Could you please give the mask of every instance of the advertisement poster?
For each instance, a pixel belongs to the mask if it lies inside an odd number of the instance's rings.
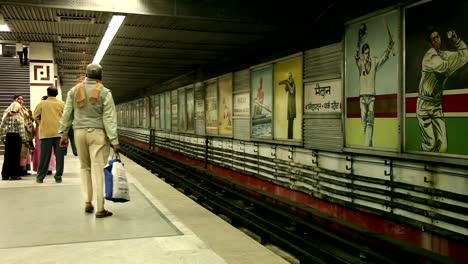
[[[309,82],[304,85],[304,114],[323,113],[340,113],[342,110],[342,83],[340,78],[339,80],[335,80],[315,82]]]
[[[270,65],[269,67],[253,70],[251,73],[251,101],[252,105],[251,110],[252,111],[251,118],[252,125],[251,132],[252,137],[271,138],[272,136],[272,127],[273,105],[273,95],[272,91],[273,83],[273,69]]]
[[[398,45],[400,41],[400,16],[397,10],[347,25],[345,33],[346,49],[346,65],[345,69],[346,75],[345,85],[346,103],[346,147],[357,147],[396,150],[399,144],[398,93],[400,88],[399,79],[399,65],[400,49]]]
[[[204,119],[205,117],[205,110],[204,101],[202,100],[196,100],[195,110],[195,114],[197,119]]]
[[[152,127],[158,130],[160,129],[160,102],[159,95],[154,95],[153,97],[153,101],[152,108],[154,112],[154,117],[152,121]]]
[[[208,83],[206,87],[206,98],[205,96],[206,102],[206,133],[209,134],[217,134],[218,132],[218,111],[217,88],[217,81],[213,81],[215,82]]]
[[[165,129],[170,130],[171,128],[171,93],[172,92],[168,91],[166,92],[165,93]]]
[[[234,117],[249,117],[250,112],[249,93],[241,93],[243,94],[238,94],[234,95]]]
[[[468,155],[468,96],[468,52],[467,48],[468,34],[468,27],[465,22],[468,9],[468,2],[460,2],[455,5],[442,2],[432,1],[413,6],[405,9],[405,108],[405,150],[426,153],[442,153],[462,155]]]
[[[159,98],[160,114],[160,120],[159,118],[160,124],[160,128],[162,129],[166,129],[165,122],[165,98],[164,94],[159,94]]]
[[[219,99],[218,103],[219,107],[218,113],[219,121],[219,135],[232,135],[232,76],[227,77],[219,78],[218,82],[219,90]]]
[[[274,67],[274,138],[278,140],[302,140],[302,100],[303,96],[302,71],[302,56],[276,63]]]
[[[172,127],[171,128],[172,131],[177,131],[179,130],[178,121],[178,91],[176,90],[172,90],[171,93],[171,118],[172,116],[171,123]]]
[[[186,115],[187,115],[186,108],[186,96],[185,89],[179,89],[178,92],[178,106],[179,104],[178,117],[179,121],[178,123],[179,131],[185,131],[187,130]]]
[[[194,131],[194,123],[195,125],[194,118],[195,113],[194,104],[194,89],[192,88],[187,88],[186,91],[186,95],[187,115],[187,131]]]

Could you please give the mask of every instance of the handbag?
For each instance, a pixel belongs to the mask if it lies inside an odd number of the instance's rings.
[[[126,171],[122,162],[121,162],[119,154],[115,154],[113,157],[104,168],[105,180],[105,199],[113,202],[122,203],[130,201],[128,181]]]

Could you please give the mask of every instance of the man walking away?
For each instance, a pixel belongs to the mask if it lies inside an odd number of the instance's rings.
[[[95,215],[97,219],[113,215],[110,211],[105,210],[104,205],[104,195],[103,191],[104,179],[104,170],[110,150],[111,143],[115,153],[119,153],[120,149],[117,134],[117,118],[114,101],[110,90],[104,87],[102,83],[102,67],[98,64],[89,64],[86,69],[86,80],[72,88],[67,95],[65,109],[60,122],[61,145],[68,146],[68,133],[72,125],[74,130],[75,141],[81,166],[80,171],[82,182],[82,193],[85,204],[85,213],[91,213],[95,210],[92,203],[93,199],[93,185],[96,198],[97,211]]]

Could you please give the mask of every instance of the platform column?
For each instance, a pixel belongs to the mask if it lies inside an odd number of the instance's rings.
[[[53,43],[35,42],[31,42],[29,51],[30,57],[29,63],[30,71],[30,87],[31,105],[31,109],[34,110],[37,105],[41,100],[41,96],[47,95],[46,89],[50,86],[56,86],[59,90],[59,94],[57,97],[58,100],[62,100],[60,87],[57,87],[58,82],[56,76],[57,76],[53,53]]]

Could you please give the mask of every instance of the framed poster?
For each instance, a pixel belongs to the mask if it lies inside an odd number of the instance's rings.
[[[468,98],[468,52],[467,48],[468,34],[468,28],[465,24],[468,7],[468,2],[460,2],[455,5],[448,4],[444,2],[432,1],[414,5],[405,9],[405,22],[404,35],[405,55],[404,59],[405,67],[405,121],[404,125],[405,137],[405,151],[411,152],[434,153],[443,153],[459,155],[468,155],[468,106],[467,102]]]
[[[251,79],[251,111],[252,111],[251,118],[251,136],[261,138],[272,138],[272,128],[273,106],[273,66],[252,70],[250,75]]]
[[[232,135],[232,74],[226,77],[222,77],[218,79],[218,85],[219,99],[218,103],[219,107],[218,111],[219,123],[219,135]]]
[[[250,96],[249,98],[249,93],[243,93],[241,94],[235,94],[234,97],[234,117],[249,117],[250,111],[250,106],[249,108],[250,102],[249,103]]]
[[[170,130],[171,128],[171,93],[172,92],[168,91],[164,93],[165,103],[165,128],[166,130]]]
[[[172,90],[171,93],[171,126],[172,124],[171,130],[174,131],[179,131],[178,114],[179,116],[178,109],[178,90]]]
[[[302,140],[302,95],[303,91],[302,76],[302,56],[279,62],[274,65],[274,138],[278,140]]]
[[[209,134],[218,134],[218,107],[217,90],[218,86],[217,81],[214,81],[206,84],[206,95],[205,99],[206,105],[206,133]]]
[[[184,88],[180,88],[182,89],[178,89],[178,104],[179,108],[178,119],[178,123],[179,131],[186,131],[187,129],[187,120],[186,115],[187,117],[186,106],[186,92]]]
[[[160,93],[162,94],[159,94],[160,118],[160,128],[162,129],[166,129],[165,116],[166,118],[165,109],[165,97],[164,93]]]
[[[390,150],[396,151],[399,146],[398,92],[400,88],[399,75],[399,64],[400,50],[398,46],[400,39],[400,16],[399,11],[395,10],[347,25],[345,33],[346,49],[345,85],[346,111],[345,125],[346,129],[346,146]]]
[[[161,128],[160,125],[160,107],[159,102],[160,104],[159,94],[153,96],[153,104],[152,111],[154,111],[152,115],[152,128],[158,130]]]
[[[193,132],[195,128],[195,120],[194,122],[195,117],[194,98],[194,91],[193,87],[191,87],[186,89],[186,103],[187,109],[186,107],[187,117],[187,131],[189,131]]]

